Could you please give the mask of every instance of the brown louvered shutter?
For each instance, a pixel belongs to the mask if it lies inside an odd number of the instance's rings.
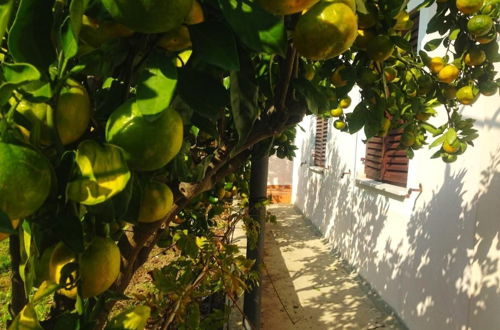
[[[384,147],[383,138],[379,137],[372,137],[367,141],[366,146],[365,167],[365,171],[366,177],[375,180],[381,180],[381,174],[383,157]]]
[[[407,183],[408,166],[409,160],[406,153],[406,150],[402,149],[398,149],[403,131],[401,130],[392,130],[384,139],[384,151],[382,165],[381,181],[384,182],[399,186],[406,187]]]
[[[418,43],[419,24],[420,18],[420,11],[417,11],[411,15],[410,18],[413,22],[413,25],[411,31],[410,43],[415,51],[416,49],[417,51]]]
[[[314,160],[314,166],[325,167],[326,149],[328,130],[328,119],[323,118],[319,117],[316,117],[316,129],[315,142],[313,158]]]
[[[409,160],[404,149],[398,149],[403,131],[401,130],[392,130],[385,138],[377,137],[373,137],[368,140],[366,144],[365,169],[365,173],[366,177],[374,180],[399,186],[406,187],[407,183],[408,166]]]

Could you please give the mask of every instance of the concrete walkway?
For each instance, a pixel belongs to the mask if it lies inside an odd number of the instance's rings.
[[[277,224],[268,224],[266,229],[265,266],[263,277],[262,330],[314,329],[404,329],[377,299],[372,297],[356,275],[349,271],[342,265],[342,261],[334,256],[329,248],[310,222],[305,219],[290,205],[272,205],[268,210],[278,217]]]

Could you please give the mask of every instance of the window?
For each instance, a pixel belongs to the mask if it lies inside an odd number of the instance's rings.
[[[415,13],[411,14],[410,18],[413,22],[413,25],[411,31],[411,36],[409,41],[412,46],[414,50],[418,50],[418,41],[419,25],[420,15],[420,11],[416,11]]]
[[[407,183],[408,165],[409,161],[405,149],[398,149],[402,134],[402,129],[392,131],[385,137],[373,137],[368,140],[366,144],[366,155],[364,160],[365,164],[365,174],[367,178],[382,182],[404,187],[406,187]]]
[[[313,162],[314,166],[323,167],[325,166],[326,153],[326,149],[328,130],[328,119],[319,117],[316,117],[316,130],[314,150],[313,157]]]
[[[407,177],[409,160],[405,149],[398,149],[403,131],[400,129],[390,131],[386,137],[373,137],[368,140],[366,144],[366,155],[364,159],[365,167],[365,174],[367,178],[394,185],[403,187],[407,187]],[[414,24],[411,31],[410,43],[416,51],[418,47],[418,38],[420,10],[410,16]]]

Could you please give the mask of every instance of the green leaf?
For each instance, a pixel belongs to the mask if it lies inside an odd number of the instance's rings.
[[[2,74],[5,81],[2,85],[8,84],[13,86],[17,86],[40,79],[41,75],[37,68],[32,65],[28,63],[13,63],[15,64],[7,63],[3,63],[1,67]]]
[[[231,71],[230,78],[231,109],[235,126],[238,133],[238,146],[242,145],[249,135],[256,119],[259,113],[258,100],[258,86],[255,80],[255,74],[253,65],[249,59],[246,59],[240,71]]]
[[[50,64],[54,61],[56,56],[52,43],[51,35],[52,19],[52,12],[53,0],[42,1],[36,0],[21,0],[17,14],[9,34],[8,45],[9,50],[16,62],[27,62],[32,64],[41,69],[47,69]]]
[[[356,11],[359,13],[364,14],[368,14],[369,12],[366,5],[365,0],[355,0],[356,6]]]
[[[353,134],[357,132],[364,126],[366,122],[367,110],[364,104],[362,103],[361,103],[357,105],[352,113],[346,114],[346,118],[348,122],[349,134]]]
[[[112,144],[100,144],[93,140],[84,140],[78,147],[76,157],[76,164],[78,172],[75,179],[69,182],[66,188],[66,196],[70,199],[85,205],[94,205],[104,202],[122,191],[126,186],[131,176],[122,149]]]
[[[2,41],[5,32],[9,24],[12,11],[14,3],[14,0],[0,0],[0,41]]]
[[[308,108],[308,110],[315,114],[319,114],[324,112],[330,109],[330,103],[325,93],[319,90],[316,85],[305,79],[300,79],[293,81],[293,86],[296,91],[304,98]]]
[[[261,52],[265,52],[271,54],[285,55],[286,45],[287,39],[283,16],[279,16],[273,15],[263,10],[252,0],[219,0],[219,4],[224,16],[235,32],[244,44],[256,51]]]
[[[105,330],[141,330],[145,328],[148,319],[149,319],[151,311],[149,307],[145,306],[136,306],[117,315],[106,324]]]
[[[35,310],[32,304],[28,303],[15,318],[7,330],[23,330],[27,329],[34,330],[43,330],[38,320]]]
[[[443,38],[438,38],[431,40],[425,44],[424,49],[427,51],[431,51],[436,49],[440,45],[443,40]]]
[[[239,70],[239,59],[234,35],[231,29],[225,24],[218,22],[205,22],[203,23],[189,26],[190,33],[193,47],[193,55],[196,55],[204,61],[208,63],[219,67],[225,70]]]
[[[430,149],[442,144],[443,143],[445,139],[445,135],[444,134],[442,135],[436,139],[429,145],[429,149]]]
[[[183,101],[197,113],[204,117],[215,121],[224,112],[222,111],[229,103],[229,97],[228,92],[223,86],[221,81],[217,79],[205,72],[193,70],[183,69],[179,71],[178,91]]]
[[[140,76],[137,88],[137,100],[136,102],[142,115],[151,115],[159,113],[166,109],[169,106],[175,91],[177,84],[177,71],[174,63],[162,53],[157,52],[152,54],[145,69]]]
[[[17,233],[16,229],[13,228],[11,220],[8,217],[5,213],[0,210],[0,233],[13,234]]]
[[[60,288],[60,285],[52,281],[43,281],[36,292],[31,301],[34,305],[43,300],[44,298],[49,296]]]
[[[406,51],[411,52],[412,50],[412,45],[408,41],[401,37],[397,36],[391,36],[390,38],[393,43],[400,48]]]
[[[71,27],[75,36],[79,35],[82,24],[82,18],[86,8],[87,8],[89,1],[90,0],[71,0],[70,7],[70,17]]]
[[[456,40],[458,36],[461,31],[461,29],[457,28],[458,29],[454,29],[450,34],[448,38],[451,40]]]
[[[71,26],[69,18],[63,23],[60,33],[62,49],[64,56],[64,66],[72,58],[77,54],[78,50],[78,41],[75,35]]]
[[[445,139],[448,144],[452,145],[457,139],[457,133],[455,129],[453,128],[449,128],[447,132],[445,134]]]
[[[200,327],[200,323],[201,315],[199,305],[198,303],[194,302],[195,303],[191,303],[188,307],[188,311],[187,315],[186,324],[187,329],[199,329]]]

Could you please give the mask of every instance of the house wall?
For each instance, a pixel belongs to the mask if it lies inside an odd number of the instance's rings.
[[[408,188],[418,188],[420,183],[424,189],[421,193],[415,192],[408,198],[391,195],[355,182],[357,177],[363,177],[364,134],[351,135],[335,131],[330,123],[326,169],[311,167],[314,142],[315,118],[308,116],[300,124],[306,131],[297,130],[296,144],[299,148],[293,164],[293,192],[292,201],[318,228],[348,262],[353,265],[381,296],[399,315],[410,329],[441,330],[449,329],[472,330],[500,329],[500,97],[496,95],[491,97],[481,97],[474,106],[462,108],[463,115],[475,119],[480,136],[472,147],[453,164],[445,164],[441,160],[430,158],[436,149],[421,148],[410,162],[408,177]],[[425,29],[433,8],[421,12],[421,29]],[[440,109],[439,116],[430,122],[440,125],[446,120],[444,109]],[[353,90],[351,111],[359,96]]]

